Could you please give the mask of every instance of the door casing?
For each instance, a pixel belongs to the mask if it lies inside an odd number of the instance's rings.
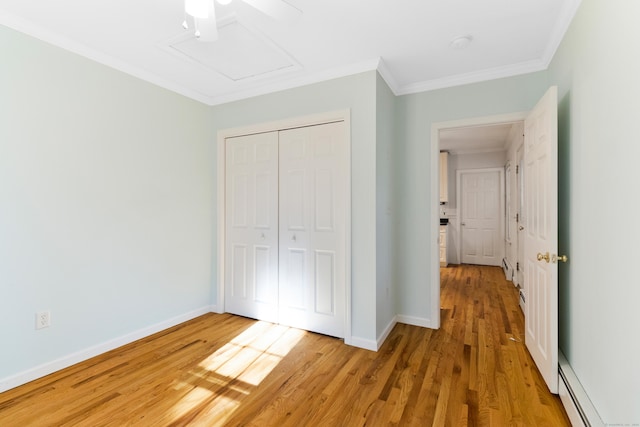
[[[346,178],[346,217],[345,230],[346,234],[345,251],[346,258],[345,267],[345,303],[344,340],[346,344],[353,345],[351,329],[351,258],[351,156],[351,135],[350,110],[346,109],[311,115],[220,130],[217,134],[217,195],[216,199],[217,213],[217,264],[216,303],[211,310],[217,313],[225,313],[224,283],[225,277],[225,213],[226,202],[225,191],[226,161],[225,142],[226,138],[318,125],[340,121],[344,122],[344,139],[347,143]]]
[[[431,223],[430,230],[432,238],[430,246],[430,258],[429,260],[431,268],[430,283],[431,299],[430,303],[431,311],[430,315],[433,320],[432,327],[439,328],[440,324],[439,308],[440,300],[440,275],[438,245],[439,219],[439,149],[440,145],[439,136],[440,130],[463,127],[498,124],[503,124],[517,122],[524,122],[530,114],[533,109],[529,111],[501,115],[473,118],[444,122],[433,123],[431,130],[430,171],[431,186],[430,189],[430,219]],[[549,248],[550,251],[556,251],[558,248]],[[555,393],[553,385],[549,388]]]
[[[429,279],[430,295],[430,309],[431,327],[437,330],[440,326],[440,274],[438,241],[440,221],[439,188],[439,158],[440,144],[439,135],[441,130],[464,127],[494,125],[522,122],[527,116],[528,112],[516,112],[499,115],[476,117],[450,121],[432,123],[431,129],[430,146],[430,198],[429,227],[431,239],[429,246],[429,257],[427,261],[431,271]]]

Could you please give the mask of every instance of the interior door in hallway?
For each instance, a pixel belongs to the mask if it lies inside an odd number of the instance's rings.
[[[526,304],[525,305],[525,339],[526,345],[551,392],[558,393],[558,256],[557,221],[558,215],[557,192],[557,89],[554,85],[547,92],[525,119],[524,168],[524,275]]]
[[[502,169],[479,170],[459,171],[458,176],[461,191],[460,206],[461,262],[465,264],[473,264],[499,266],[503,257],[502,232],[501,226],[503,213],[501,200],[502,194]]]
[[[303,329],[344,338],[345,310],[346,248],[346,222],[347,202],[346,197],[348,149],[343,122],[280,131],[280,242],[279,246],[280,274],[279,311],[281,323]]]
[[[524,266],[524,221],[523,219],[525,215],[524,210],[524,144],[517,149],[516,159],[517,157],[517,190],[518,200],[517,204],[518,208],[517,235],[517,267],[515,279],[516,283],[522,288],[524,288],[524,278],[523,274]]]
[[[278,132],[272,132],[229,138],[225,141],[226,163],[225,216],[226,220],[225,253],[225,311],[270,322],[278,322]]]

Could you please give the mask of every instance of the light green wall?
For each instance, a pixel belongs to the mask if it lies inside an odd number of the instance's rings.
[[[584,0],[548,70],[550,82],[559,86],[559,252],[569,254],[569,263],[560,267],[559,319],[561,348],[604,422],[614,425],[640,424],[640,370],[638,366],[640,311],[637,307],[640,296],[640,282],[634,269],[638,261],[640,234],[640,209],[637,186],[640,181],[638,130],[640,119],[640,55],[637,50],[640,37],[640,2],[633,0]]]
[[[433,123],[461,119],[503,114],[530,110],[544,93],[548,85],[545,71],[526,75],[399,97],[397,101],[396,124],[398,130],[395,157],[397,208],[399,213],[396,220],[398,300],[397,304],[398,314],[431,321],[435,313],[431,313],[430,288],[430,259],[438,254],[431,254],[432,243],[438,238],[432,235],[429,222],[430,216],[430,195],[431,127]]]
[[[419,319],[432,319],[429,286],[431,249],[429,176],[431,124],[435,122],[529,110],[552,83],[559,86],[560,251],[569,254],[570,262],[560,268],[560,345],[603,419],[609,423],[640,423],[640,372],[635,361],[640,350],[635,328],[640,321],[635,305],[640,296],[633,270],[640,227],[634,185],[640,178],[636,163],[640,153],[637,137],[640,61],[634,45],[640,38],[640,2],[585,0],[548,71],[539,73],[394,98],[375,71],[210,108],[0,26],[0,296],[0,344],[12,350],[2,352],[1,378],[212,303],[215,299],[216,257],[216,166],[215,134],[222,129],[350,108],[352,124],[353,336],[375,341],[394,313]],[[41,309],[52,309],[53,327],[36,333],[33,314]],[[390,302],[382,293],[390,283]]]
[[[395,137],[397,130],[395,126],[395,106],[396,98],[380,75],[377,75],[376,84],[376,205],[376,337],[380,338],[395,317],[396,284],[394,267],[395,263],[395,246],[394,219],[397,214],[397,205],[394,201],[393,184],[395,173],[394,149]]]
[[[207,123],[211,115],[208,107],[14,31],[0,25],[0,281],[0,380],[43,364],[203,307],[210,304],[212,185],[210,164],[212,131]],[[34,330],[36,310],[51,309],[52,327],[38,331]]]
[[[0,243],[7,280],[2,282],[13,303],[1,311],[3,339],[23,342],[0,372],[0,378],[153,324],[216,301],[216,134],[219,130],[343,109],[351,109],[352,169],[352,335],[366,344],[374,343],[396,313],[429,319],[426,228],[428,191],[429,133],[432,121],[526,109],[544,88],[539,75],[396,98],[375,71],[209,108],[18,33],[2,28],[0,47],[7,61],[2,69],[2,182],[0,227],[7,237]],[[34,312],[51,308],[55,326],[39,333],[33,330]]]
[[[359,339],[375,343],[376,333],[376,302],[375,295],[376,275],[375,271],[376,247],[376,77],[376,71],[364,73],[240,101],[214,107],[212,113],[212,129],[215,133],[225,129],[345,109],[351,109],[351,119],[352,239],[352,335]],[[214,271],[218,271],[215,265],[217,255],[213,253]],[[215,153],[213,160],[214,169],[217,161]],[[213,215],[213,224],[217,224],[217,217]]]

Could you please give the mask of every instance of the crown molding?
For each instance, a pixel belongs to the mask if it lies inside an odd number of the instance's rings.
[[[131,65],[124,61],[98,51],[83,44],[51,31],[15,15],[0,10],[0,24],[49,44],[79,55],[93,61],[109,67],[168,90],[206,104],[209,98],[205,95],[199,92],[174,83],[155,74]]]
[[[369,71],[376,70],[396,96],[412,94],[531,73],[547,69],[567,30],[582,0],[569,0],[565,5],[554,26],[553,32],[541,58],[520,63],[450,76],[403,85],[399,83],[387,65],[383,58],[376,58],[325,70],[306,75],[297,72],[298,76],[275,82],[261,85],[257,83],[253,87],[216,96],[211,96],[183,86],[109,55],[103,53],[19,17],[0,10],[0,24],[1,24],[45,42],[77,54],[104,65],[168,90],[211,106],[219,105],[244,99],[317,83]]]
[[[326,70],[269,84],[257,86],[249,89],[237,91],[220,96],[210,97],[208,104],[213,106],[241,100],[263,95],[318,83],[370,71],[376,70],[379,63],[379,58],[368,60],[343,66],[331,68]]]
[[[400,93],[400,86],[386,64],[383,58],[379,57],[374,59],[367,60],[360,62],[330,69],[297,78],[268,85],[261,86],[246,90],[234,92],[226,95],[210,98],[210,105],[218,105],[289,89],[308,85],[370,71],[376,70],[386,83],[394,95],[398,96]]]
[[[398,96],[399,92],[400,86],[390,70],[386,64],[383,58],[379,58],[378,63],[376,68],[378,72],[383,79],[394,95]]]
[[[399,88],[397,95],[405,95],[464,85],[530,73],[545,70],[546,67],[542,60],[533,60],[515,64],[482,70],[475,72],[461,74],[405,85]]]
[[[548,44],[542,56],[542,61],[544,64],[546,69],[548,68],[567,31],[582,1],[583,0],[567,0],[555,24]]]
[[[573,19],[582,1],[583,0],[568,0],[564,5],[557,19],[546,47],[541,58],[538,59],[505,66],[492,68],[469,73],[461,74],[405,85],[400,87],[393,92],[397,95],[405,95],[463,85],[468,84],[509,77],[540,71],[546,70],[549,66]]]

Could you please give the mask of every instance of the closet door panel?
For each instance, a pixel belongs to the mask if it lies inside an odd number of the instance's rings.
[[[307,213],[305,207],[306,175],[304,170],[300,169],[292,169],[281,175],[281,179],[284,183],[283,193],[286,194],[286,205],[281,213],[287,216],[287,229],[291,231],[306,231],[306,226],[307,222],[306,217]]]
[[[281,282],[286,284],[286,291],[281,294],[280,303],[284,306],[294,309],[305,310],[305,285],[306,277],[305,273],[306,269],[306,250],[299,248],[293,248],[289,247],[285,256],[283,268],[281,274]]]
[[[231,263],[230,294],[233,298],[246,299],[247,295],[247,275],[248,271],[247,258],[247,249],[246,245],[233,245],[231,253]]]
[[[338,337],[344,337],[345,296],[346,200],[347,145],[344,136],[344,123],[340,122],[283,131],[280,132],[280,209],[279,213],[280,231],[279,247],[280,259],[280,322],[287,325]]]
[[[315,313],[331,316],[335,316],[335,292],[336,288],[335,279],[335,252],[329,251],[315,250],[315,275],[314,279],[315,303],[314,309]]]
[[[232,313],[274,322],[278,320],[278,132],[268,133],[229,138],[225,142],[226,161],[225,204],[226,208],[225,241],[225,310]]]

